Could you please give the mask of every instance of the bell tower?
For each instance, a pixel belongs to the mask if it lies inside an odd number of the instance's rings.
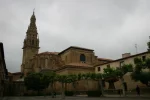
[[[23,55],[22,64],[23,64],[33,57],[35,54],[38,54],[39,48],[39,40],[36,24],[36,18],[34,14],[34,10],[33,13],[33,14],[30,19],[30,25],[29,25],[27,30],[25,40],[24,38],[23,49],[22,47],[23,51]]]

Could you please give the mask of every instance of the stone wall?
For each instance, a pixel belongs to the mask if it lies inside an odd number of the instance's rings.
[[[23,82],[5,82],[4,85],[4,96],[22,96],[26,90],[26,89]]]

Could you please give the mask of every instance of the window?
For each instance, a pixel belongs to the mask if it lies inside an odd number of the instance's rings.
[[[147,56],[142,56],[142,60],[145,61],[146,57]]]
[[[124,65],[124,61],[121,61],[120,63],[120,67],[122,67]]]
[[[80,61],[85,63],[86,59],[85,55],[83,54],[81,54],[80,57]]]
[[[100,67],[97,67],[99,72],[100,71],[101,71]]]
[[[108,63],[107,68],[110,68],[110,64],[109,65]]]

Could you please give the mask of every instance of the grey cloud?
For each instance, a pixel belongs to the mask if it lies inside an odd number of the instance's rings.
[[[63,50],[72,45],[90,48],[95,50],[95,54],[99,57],[103,57],[115,59],[120,58],[122,53],[129,52],[135,55],[135,44],[139,45],[138,46],[138,52],[143,52],[147,50],[147,45],[146,45],[150,31],[150,5],[150,0],[42,0],[44,1],[38,0],[26,0],[22,1],[18,0],[0,0],[0,11],[1,15],[0,22],[0,39],[4,44],[6,64],[9,71],[12,72],[20,71],[20,67],[22,59],[22,49],[23,41],[25,37],[27,28],[30,22],[30,18],[32,14],[34,7],[35,9],[35,13],[37,20],[37,25],[40,41],[40,48],[41,46],[40,52],[49,51],[57,51],[59,52]]]

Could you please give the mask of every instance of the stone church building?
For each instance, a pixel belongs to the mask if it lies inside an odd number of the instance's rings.
[[[23,47],[23,56],[22,60],[21,71],[24,75],[25,77],[28,73],[33,72],[38,72],[50,70],[54,71],[58,74],[73,74],[84,73],[95,72],[95,70],[94,66],[99,64],[106,63],[107,63],[113,60],[101,58],[99,58],[95,55],[94,50],[80,47],[72,46],[71,46],[64,50],[60,52],[45,52],[39,53],[39,39],[36,24],[36,18],[34,13],[33,11],[33,15],[32,15],[30,20],[30,24],[27,30],[25,40],[24,38]],[[91,82],[88,88],[89,89],[95,89],[97,88],[96,82]],[[77,87],[81,90],[84,90],[88,87],[85,87],[85,85],[83,82]]]

